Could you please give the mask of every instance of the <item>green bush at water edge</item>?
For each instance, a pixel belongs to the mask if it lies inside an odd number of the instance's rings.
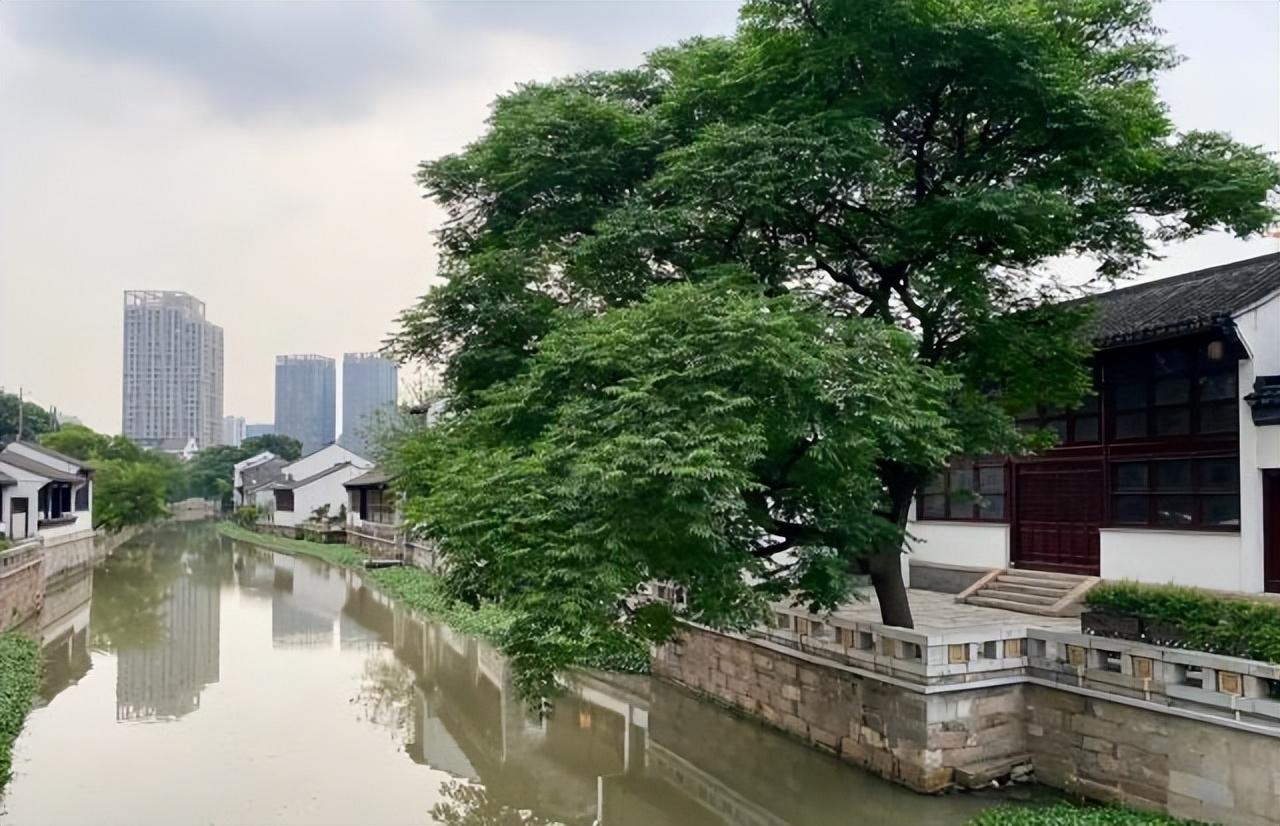
[[[1125,581],[1101,583],[1088,593],[1086,601],[1090,608],[1167,623],[1182,630],[1189,648],[1230,656],[1280,663],[1280,603],[1227,596],[1192,588],[1163,585],[1148,585]]]
[[[394,567],[366,570],[362,567],[367,555],[348,545],[319,543],[262,534],[222,521],[217,528],[225,536],[289,554],[311,556],[341,567],[361,570],[363,576],[385,593],[412,610],[442,622],[459,632],[480,638],[500,648],[504,647],[517,621],[516,614],[499,605],[487,604],[474,607],[450,598],[440,578],[422,569],[411,567]],[[583,644],[574,664],[580,667],[635,673],[647,673],[649,664],[649,651],[629,638],[620,636],[616,639],[599,639]]]
[[[1001,806],[982,813],[970,821],[969,826],[1207,826],[1195,821],[1187,821],[1167,816],[1107,806],[1078,806],[1065,803],[1042,807],[1025,807]]]
[[[11,771],[11,752],[13,744],[19,733],[39,685],[40,663],[40,651],[35,642],[19,634],[13,632],[0,634],[0,793],[7,784]]]

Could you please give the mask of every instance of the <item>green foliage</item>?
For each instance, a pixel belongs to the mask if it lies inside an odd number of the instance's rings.
[[[239,447],[241,459],[248,458],[261,452],[268,451],[280,458],[291,461],[301,458],[301,444],[298,440],[288,436],[277,434],[267,434],[244,439]]]
[[[1100,583],[1087,593],[1086,602],[1091,608],[1163,622],[1181,629],[1189,646],[1198,650],[1280,664],[1280,603],[1224,595],[1192,588],[1163,585],[1149,585],[1125,581]]]
[[[41,664],[39,647],[33,640],[16,633],[0,633],[0,794],[11,777],[11,753],[13,744],[18,735],[38,689]]]
[[[321,543],[262,534],[227,522],[220,522],[217,526],[218,532],[232,539],[251,543],[287,554],[313,556],[340,567],[353,568],[362,565],[365,556],[355,548],[342,544]]]
[[[42,434],[39,439],[40,444],[53,450],[76,459],[87,461],[101,456],[106,452],[111,441],[111,437],[100,434],[83,425],[70,424],[62,426],[57,430]]]
[[[1002,806],[983,812],[969,822],[969,826],[1206,826],[1196,821],[1183,820],[1163,815],[1136,811],[1109,806],[1078,806],[1065,804],[1030,807]]]
[[[522,375],[485,393],[483,406],[422,434],[403,448],[400,487],[408,494],[407,517],[440,542],[451,563],[446,579],[456,597],[470,602],[499,601],[522,616],[509,641],[516,665],[544,680],[593,649],[635,650],[668,634],[672,626],[629,620],[623,601],[648,579],[688,585],[690,618],[715,624],[748,625],[763,611],[763,599],[795,592],[821,610],[843,600],[863,548],[900,541],[900,527],[876,514],[887,507],[877,472],[887,460],[923,475],[941,463],[962,442],[949,417],[966,405],[955,379],[914,359],[908,337],[875,321],[827,319],[791,295],[773,298],[723,285],[678,285],[651,291],[644,302],[552,331]],[[785,549],[794,556],[786,565],[770,558]]]
[[[187,495],[194,497],[219,500],[225,509],[231,506],[232,484],[235,464],[261,451],[249,452],[242,446],[215,445],[200,450],[188,461],[183,469],[186,477]]]
[[[130,525],[141,525],[164,517],[167,513],[165,504],[170,475],[162,464],[150,462],[131,462],[113,459],[95,462],[93,514],[94,526],[114,533]]]
[[[55,422],[50,412],[29,401],[22,402],[22,433],[18,435],[19,408],[20,404],[19,397],[15,394],[0,392],[0,445],[19,439],[31,441],[54,428]]]
[[[639,68],[523,85],[495,102],[485,135],[460,152],[421,164],[418,180],[449,216],[440,234],[444,283],[402,314],[390,351],[444,367],[452,414],[443,426],[408,438],[398,450],[411,525],[439,539],[451,563],[450,590],[464,601],[499,600],[521,615],[513,642],[541,674],[607,635],[648,636],[630,617],[625,597],[636,582],[653,575],[690,587],[692,615],[725,626],[750,621],[763,595],[795,588],[819,607],[843,597],[853,572],[870,572],[887,622],[911,624],[898,570],[901,530],[914,489],[955,452],[982,453],[1038,446],[1043,439],[1015,440],[1009,415],[1032,402],[1072,405],[1087,386],[1088,312],[1056,303],[1070,292],[1042,263],[1058,255],[1088,256],[1105,279],[1125,275],[1160,242],[1219,228],[1245,236],[1269,225],[1280,169],[1265,153],[1211,133],[1176,134],[1156,93],[1156,78],[1175,58],[1158,40],[1146,0],[975,3],[956,0],[751,0],[734,36],[656,50]],[[778,575],[762,558],[770,544],[795,552],[796,564]]]
[[[258,521],[262,514],[259,508],[253,504],[236,508],[232,515],[233,522],[238,525],[245,528],[251,527]]]

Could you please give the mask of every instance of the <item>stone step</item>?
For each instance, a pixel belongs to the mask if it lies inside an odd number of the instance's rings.
[[[1052,595],[1048,596],[1022,593],[1017,591],[1004,589],[997,585],[993,585],[979,591],[978,596],[1034,605],[1053,606],[1062,599],[1062,595]]]
[[[1067,594],[1076,585],[1061,584],[1054,580],[1048,579],[1033,579],[1028,576],[1015,576],[1011,574],[1001,574],[988,587],[992,585],[1008,585],[1012,588],[1032,588],[1036,592],[1043,592],[1047,594]]]
[[[1077,584],[1091,577],[1083,575],[1057,572],[1015,568],[1009,568],[1008,573],[1012,575],[1042,579],[1059,580]]]
[[[1037,605],[1003,599],[993,598],[975,595],[967,599],[968,604],[994,608],[1022,613],[1050,616],[1054,615],[1051,611],[1052,606]]]

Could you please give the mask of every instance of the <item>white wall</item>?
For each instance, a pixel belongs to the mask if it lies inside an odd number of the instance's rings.
[[[1155,584],[1173,584],[1222,590],[1248,590],[1241,579],[1242,536],[1238,534],[1197,531],[1171,531],[1104,528],[1101,532],[1101,576],[1105,579],[1124,579]]]
[[[327,446],[286,466],[282,470],[290,479],[301,480],[320,472],[337,464],[348,462],[363,469],[368,469],[374,466],[372,462],[335,443]]]
[[[1005,568],[1009,567],[1010,530],[1007,524],[964,523],[943,521],[910,521],[906,527],[909,534],[908,545],[911,560],[956,566],[988,569]]]
[[[1280,468],[1280,426],[1255,427],[1252,421],[1251,409],[1242,397],[1251,392],[1254,379],[1259,376],[1280,374],[1280,295],[1274,295],[1253,308],[1236,316],[1235,321],[1239,335],[1249,353],[1249,358],[1240,362],[1238,377],[1240,397],[1240,490],[1241,512],[1240,550],[1237,556],[1235,575],[1239,590],[1262,593],[1264,586],[1263,503],[1262,468]]]
[[[348,495],[343,483],[363,474],[368,469],[351,464],[305,486],[294,489],[294,511],[276,511],[273,517],[274,524],[286,526],[294,526],[311,519],[315,509],[325,504],[330,505],[330,516],[337,516],[341,507],[348,504]]]

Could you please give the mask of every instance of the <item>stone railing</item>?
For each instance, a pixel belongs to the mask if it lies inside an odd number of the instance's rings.
[[[1032,629],[1028,633],[1028,676],[1062,687],[1083,689],[1172,708],[1184,709],[1274,728],[1280,737],[1280,665],[1104,637]]]
[[[0,552],[0,632],[21,623],[40,610],[44,593],[44,578],[42,570],[44,558],[43,543],[38,539],[30,539]]]
[[[819,616],[797,607],[774,604],[772,627],[753,629],[751,637],[782,645],[813,656],[924,686],[958,685],[1018,676],[1025,672],[1027,627],[1023,624],[999,625],[960,629],[940,634],[932,634],[871,622],[862,622],[835,616]]]

